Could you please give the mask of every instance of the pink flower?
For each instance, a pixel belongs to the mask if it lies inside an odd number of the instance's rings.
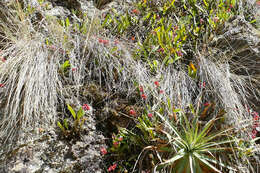
[[[177,55],[181,57],[182,55],[183,57],[183,53],[181,51],[177,51]]]
[[[108,172],[114,171],[116,169],[117,165],[116,163],[112,165],[108,168]]]
[[[135,116],[136,114],[136,113],[132,108],[129,112],[129,114]]]
[[[148,113],[148,117],[152,118],[151,117],[154,115],[152,113]]]
[[[6,84],[0,83],[0,87],[4,87],[5,85]]]
[[[76,68],[72,68],[72,71],[76,71],[77,69]]]
[[[139,90],[140,92],[144,92],[143,87],[141,86],[139,86]]]
[[[0,56],[2,62],[5,62],[7,60],[5,58]]]
[[[144,94],[143,94],[140,96],[144,99],[146,99],[148,97]]]
[[[102,154],[102,155],[106,155],[107,153],[107,152],[106,148],[102,147],[100,150]]]
[[[204,21],[201,17],[200,22],[201,25],[202,23],[203,25]]]
[[[253,129],[257,129],[255,128],[259,127],[259,123],[254,123],[253,125]]]
[[[253,116],[258,116],[258,112],[255,111],[253,112],[252,113]]]
[[[165,92],[162,90],[160,90],[159,93],[162,94]]]
[[[213,20],[216,24],[219,20],[219,19],[217,16],[213,18]]]
[[[257,130],[253,129],[255,130],[252,130],[252,134],[255,135],[257,134]]]
[[[159,83],[160,82],[156,81],[153,83],[157,86],[155,87],[159,87]]]
[[[89,105],[87,104],[85,104],[82,106],[83,110],[88,111],[91,109]]]
[[[256,135],[255,134],[251,134],[252,139],[256,138]]]
[[[256,5],[260,6],[260,1],[258,1],[257,0]]]
[[[161,53],[159,52],[163,53],[164,52],[164,48],[159,48],[157,51],[157,52]]]

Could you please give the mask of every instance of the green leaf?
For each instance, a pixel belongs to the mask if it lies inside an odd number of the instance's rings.
[[[63,71],[64,72],[69,66],[70,68],[70,64],[69,60],[66,60],[62,65],[61,67]]]
[[[65,128],[68,130],[69,129],[68,124],[68,122],[66,118],[65,118],[63,123]]]
[[[65,20],[65,25],[67,29],[70,25],[70,22],[68,16]]]
[[[185,155],[184,149],[181,150],[172,158],[161,163],[156,165],[154,168],[154,173],[156,171],[158,166],[167,165],[172,164],[176,161],[184,157]]]
[[[58,120],[57,124],[60,129],[65,133],[65,129],[59,121]]]
[[[70,112],[72,115],[75,121],[76,117],[76,114],[72,107],[68,104],[67,103],[67,107]]]
[[[81,120],[80,119],[84,114],[85,113],[83,109],[82,108],[81,106],[79,110],[77,113],[77,120]]]

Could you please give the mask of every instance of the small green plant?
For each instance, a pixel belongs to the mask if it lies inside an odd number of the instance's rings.
[[[231,148],[222,145],[233,143],[235,141],[228,139],[227,132],[232,129],[228,129],[211,134],[211,130],[214,123],[217,119],[213,119],[208,122],[201,128],[200,127],[197,115],[191,123],[184,114],[183,116],[184,122],[180,129],[179,129],[173,125],[165,118],[159,113],[156,113],[163,121],[170,132],[163,131],[171,145],[172,146],[164,148],[166,150],[170,153],[174,153],[172,157],[156,165],[154,168],[155,171],[160,168],[168,166],[171,172],[202,172],[222,172],[213,165],[216,165],[234,170],[232,167],[227,166],[223,163],[219,162],[214,156],[216,152],[228,150]],[[221,140],[218,139],[221,137]]]
[[[63,133],[63,135],[67,138],[69,138],[79,134],[82,129],[82,125],[83,125],[86,119],[86,118],[83,117],[85,113],[82,107],[79,109],[77,113],[76,113],[72,107],[68,104],[67,107],[71,114],[73,119],[72,122],[73,123],[70,123],[69,119],[65,118],[62,124],[59,120],[57,123],[58,127],[60,128]]]
[[[62,63],[60,67],[60,71],[63,75],[64,74],[69,70],[67,69],[71,66],[69,60],[66,60],[63,64]]]

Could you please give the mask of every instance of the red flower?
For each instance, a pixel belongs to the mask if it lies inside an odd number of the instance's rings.
[[[230,12],[231,10],[232,9],[228,8],[227,12]]]
[[[76,68],[72,68],[72,71],[76,71]]]
[[[118,147],[119,143],[120,142],[114,141],[113,143],[114,147]]]
[[[144,92],[143,87],[141,86],[139,86],[139,90],[140,92]]]
[[[123,137],[121,135],[118,139],[118,141],[121,141],[119,142],[123,141]]]
[[[6,85],[1,83],[0,82],[0,87],[4,87]]]
[[[136,113],[132,108],[129,112],[129,114],[135,116],[136,114]]]
[[[85,104],[82,106],[83,110],[88,111],[91,109],[89,105],[87,104]]]
[[[138,15],[140,13],[137,9],[133,9],[132,12],[133,13]]]
[[[209,106],[210,104],[211,103],[208,102],[204,103],[204,106]]]
[[[162,94],[165,92],[162,90],[160,90],[159,93]]]
[[[159,83],[160,82],[156,81],[153,83],[157,86],[155,87],[159,87]]]
[[[254,116],[254,121],[258,121],[259,120],[259,116],[257,115]]]
[[[103,44],[108,44],[110,42],[107,40],[103,40]]]
[[[134,41],[135,39],[134,35],[132,38],[131,36],[131,40]]]
[[[251,134],[252,139],[256,138],[256,135],[255,134]]]
[[[107,152],[106,148],[102,147],[100,150],[102,154],[102,155],[106,155],[107,153]]]
[[[103,40],[101,39],[97,40],[100,42],[98,43],[103,43]]]
[[[116,169],[117,165],[116,163],[112,165],[108,168],[108,172],[113,171]]]
[[[206,84],[204,81],[201,86],[201,82],[199,82],[199,88],[203,88],[207,85]]]
[[[152,113],[148,113],[148,117],[152,118],[151,117],[154,115]]]
[[[140,96],[144,99],[146,99],[148,97],[144,94],[143,94]]]

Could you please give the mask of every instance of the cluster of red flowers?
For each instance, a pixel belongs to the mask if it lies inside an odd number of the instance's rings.
[[[133,9],[132,12],[133,13],[137,15],[141,13],[136,9]]]
[[[141,97],[145,100],[147,97],[145,94],[142,86],[139,86],[139,90],[141,94]]]
[[[256,130],[259,126],[259,116],[257,112],[252,112],[254,122],[253,123],[253,128],[251,136],[253,139],[256,138],[257,132],[257,130]]]
[[[100,150],[100,151],[102,155],[106,155],[108,153],[106,148],[102,147]]]
[[[111,137],[113,138],[113,145],[116,149],[119,145],[120,143],[121,142],[123,141],[123,137],[121,136],[117,138],[115,136]]]
[[[102,44],[106,45],[110,42],[108,40],[98,39],[99,43],[104,43]]]
[[[108,168],[108,172],[114,171],[116,169],[117,165],[116,163],[112,165]]]
[[[233,8],[232,4],[231,4],[228,9],[228,10],[226,11],[231,12],[232,7]]]
[[[135,110],[131,109],[129,112],[130,115],[135,116],[136,116],[136,114]]]
[[[206,82],[201,82],[203,83],[199,82],[199,88],[205,88],[206,84]]]
[[[84,104],[82,107],[84,111],[88,111],[92,108],[87,104]]]

